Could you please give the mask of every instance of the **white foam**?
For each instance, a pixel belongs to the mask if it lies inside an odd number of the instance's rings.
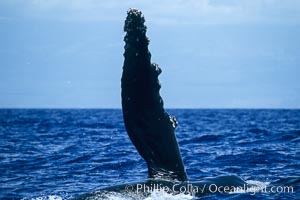
[[[63,198],[57,195],[46,195],[48,196],[43,196],[30,199],[32,200],[63,200]]]
[[[269,182],[264,182],[252,180],[247,180],[246,183],[249,184],[263,187],[267,186],[271,183]]]
[[[252,180],[247,180],[246,183],[247,183],[246,187],[237,187],[235,191],[234,192],[230,192],[231,194],[242,193],[247,193],[254,194],[259,192],[266,188],[270,183],[271,182],[264,182]]]
[[[143,199],[137,196],[138,195],[134,195],[131,193],[123,193],[111,192],[107,192],[109,193],[101,194],[97,197],[98,196],[96,196],[91,199],[95,200],[99,199],[103,200],[104,199],[111,200],[136,200]]]
[[[48,198],[48,200],[62,200],[62,197],[55,195],[49,195]]]
[[[93,197],[93,200],[99,199],[118,200],[189,200],[193,199],[193,196],[186,194],[175,194],[177,195],[170,194],[164,191],[152,191],[150,195],[146,197],[142,195],[138,195],[133,193],[120,193],[112,192],[106,193],[104,196],[102,193],[101,198],[99,195],[98,197],[96,196]]]
[[[190,194],[186,194],[180,193],[175,195],[168,193],[164,191],[155,191],[151,193],[149,197],[145,198],[145,200],[188,200],[193,199],[193,196],[189,195]]]

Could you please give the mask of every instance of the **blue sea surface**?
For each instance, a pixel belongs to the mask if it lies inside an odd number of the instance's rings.
[[[147,166],[134,147],[129,138],[124,127],[121,109],[0,109],[0,199],[67,199],[108,186],[143,181],[147,179]],[[176,133],[185,166],[190,180],[198,180],[202,178],[224,175],[236,175],[249,182],[254,182],[276,187],[293,186],[293,191],[283,191],[274,193],[258,191],[255,195],[249,192],[212,194],[200,198],[205,199],[300,199],[300,110],[205,109],[172,109],[167,111],[176,117],[179,123]]]

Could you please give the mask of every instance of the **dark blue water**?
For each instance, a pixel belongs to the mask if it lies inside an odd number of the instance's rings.
[[[1,109],[0,114],[0,199],[32,199],[67,199],[102,187],[146,180],[148,168],[131,143],[124,128],[121,110],[87,110],[83,109],[73,110],[37,109]],[[177,117],[179,124],[176,132],[181,151],[188,175],[191,180],[196,180],[207,177],[233,174],[251,182],[277,186],[293,186],[293,192],[269,193],[258,192],[255,196],[248,193],[222,194],[212,194],[201,199],[300,199],[300,110],[168,110],[171,114]]]

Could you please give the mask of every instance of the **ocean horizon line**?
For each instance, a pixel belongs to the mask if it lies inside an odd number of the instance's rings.
[[[300,110],[300,108],[278,107],[166,107],[165,110]],[[0,107],[0,110],[7,110],[20,109],[18,110],[26,109],[31,110],[29,109],[36,110],[122,110],[122,108],[120,107]]]

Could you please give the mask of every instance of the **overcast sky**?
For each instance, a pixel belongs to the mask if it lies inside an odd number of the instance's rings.
[[[161,94],[167,108],[300,108],[300,0],[156,0],[150,1],[108,0],[0,0],[0,107],[35,108],[121,108],[120,81],[122,71],[124,46],[123,37],[124,37],[123,26],[127,11],[130,7],[141,9],[145,16],[153,62],[158,63],[163,72],[159,78],[162,85]]]

